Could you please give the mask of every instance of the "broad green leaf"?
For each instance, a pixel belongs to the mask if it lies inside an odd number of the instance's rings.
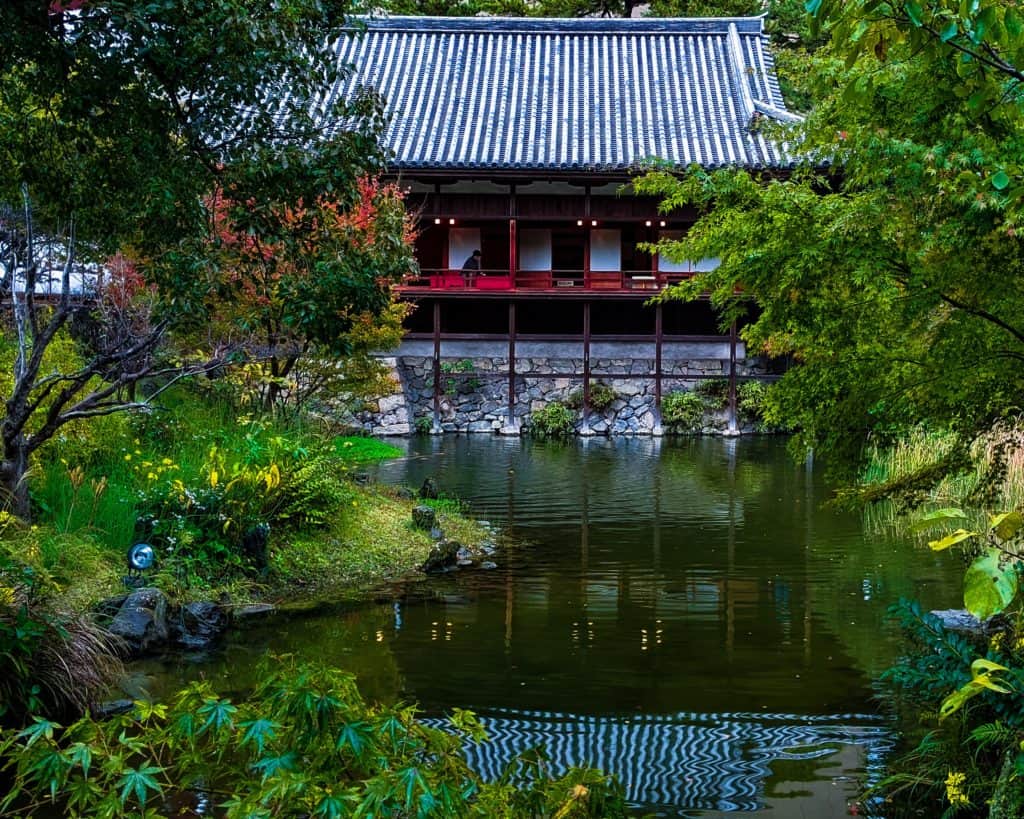
[[[983,556],[975,560],[966,571],[964,581],[964,600],[967,610],[981,621],[1004,610],[1013,600],[1017,592],[1018,580],[1017,572],[1013,566],[1001,566],[1000,553],[992,548]]]
[[[1005,171],[1000,170],[991,177],[991,184],[998,190],[1004,190],[1010,183],[1010,178]]]
[[[958,32],[957,22],[953,21],[942,31],[940,38],[943,42],[947,42],[955,37]]]
[[[935,551],[941,551],[949,548],[954,545],[977,535],[976,532],[959,529],[953,533],[939,540],[929,541],[928,546]]]
[[[817,14],[822,4],[822,0],[806,0],[805,7],[806,12],[812,16]]]
[[[276,728],[281,727],[272,720],[261,718],[240,723],[240,727],[244,732],[239,744],[241,748],[251,743],[256,745],[257,753],[262,755],[265,741],[272,739],[276,736]]]
[[[941,704],[939,712],[939,720],[940,722],[960,709],[968,700],[981,693],[985,689],[977,683],[972,680],[946,697]]]
[[[905,10],[909,19],[915,26],[920,27],[923,21],[923,13],[921,5],[915,2],[907,2],[905,5]]]
[[[1000,679],[993,679],[993,675],[1010,671],[1007,667],[980,657],[973,662],[971,668],[973,681],[979,685],[999,693],[1009,693],[1013,690],[1012,686]]]
[[[1016,535],[1024,525],[1024,517],[1018,512],[1014,511],[993,516],[990,520],[990,527],[999,539],[1003,541],[1008,540]]]
[[[121,790],[120,797],[122,804],[126,804],[129,796],[133,794],[140,806],[145,806],[151,792],[158,793],[162,792],[161,786],[154,778],[154,774],[159,774],[164,770],[160,767],[150,766],[137,769],[130,768],[124,771],[122,776],[118,783]]]

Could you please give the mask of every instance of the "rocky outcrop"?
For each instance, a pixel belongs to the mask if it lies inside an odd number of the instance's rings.
[[[144,654],[167,645],[170,633],[167,620],[168,604],[164,593],[154,588],[143,588],[135,591],[125,598],[110,624],[109,631],[122,640],[128,652],[133,655]]]

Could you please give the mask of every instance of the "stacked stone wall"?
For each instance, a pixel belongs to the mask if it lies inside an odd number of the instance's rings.
[[[529,425],[532,414],[556,401],[564,402],[583,385],[583,358],[557,357],[516,358],[514,420],[508,417],[508,357],[442,358],[442,389],[438,427],[434,426],[433,359],[427,356],[401,356],[384,360],[392,369],[395,392],[372,403],[353,420],[366,431],[379,435],[405,435],[415,431],[511,433]],[[591,358],[591,383],[604,382],[617,396],[604,411],[591,410],[587,418],[577,420],[577,430],[583,434],[644,435],[660,433],[655,404],[654,358]],[[728,377],[729,361],[696,358],[663,361],[662,394],[694,389],[700,379]],[[763,363],[756,358],[737,361],[737,374],[742,377],[757,377],[767,374]],[[729,423],[726,410],[708,412],[703,431],[710,433],[725,431]]]

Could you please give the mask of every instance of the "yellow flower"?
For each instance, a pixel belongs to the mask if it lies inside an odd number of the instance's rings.
[[[173,463],[172,459],[168,458],[164,458],[161,463],[165,466],[171,466]]]
[[[969,799],[962,789],[962,785],[966,782],[966,775],[962,772],[957,772],[949,771],[947,778],[945,782],[947,799],[952,806],[965,805],[969,803]]]
[[[124,460],[127,462],[130,462],[132,458],[131,454],[126,453],[124,456]]]

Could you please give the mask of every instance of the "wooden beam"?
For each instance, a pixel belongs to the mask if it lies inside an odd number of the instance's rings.
[[[515,404],[516,398],[515,391],[516,369],[516,306],[514,301],[509,301],[509,337],[508,360],[508,400],[507,423],[509,427],[515,426]]]
[[[590,408],[590,357],[591,335],[591,319],[590,302],[586,300],[583,304],[583,406],[582,410],[583,414],[584,427],[587,426]]]
[[[662,361],[664,334],[663,333],[663,307],[661,303],[655,304],[655,370],[654,374],[655,384],[655,406],[658,418],[658,423],[660,423],[662,399]]]
[[[737,413],[737,327],[734,321],[730,328],[729,390],[728,405],[728,422],[730,431],[738,430]]]
[[[441,300],[435,300],[433,306],[433,399],[434,429],[440,429],[441,379]]]

